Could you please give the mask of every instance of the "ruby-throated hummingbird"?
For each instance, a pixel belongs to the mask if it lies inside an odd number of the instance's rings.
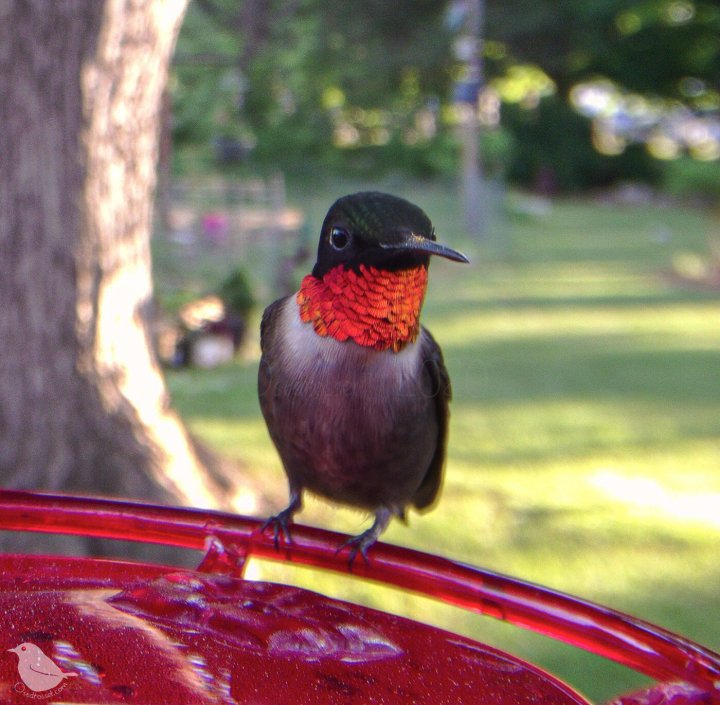
[[[468,262],[464,255],[437,242],[431,222],[422,209],[403,199],[379,192],[362,192],[339,198],[327,213],[321,230],[317,259],[311,274],[303,279],[299,292],[274,302],[264,312],[261,327],[262,354],[259,371],[259,397],[262,411],[289,480],[289,506],[265,522],[273,527],[276,544],[280,533],[289,541],[288,524],[302,507],[303,490],[374,513],[375,521],[369,529],[348,541],[351,563],[358,551],[364,556],[395,515],[404,518],[408,505],[422,511],[435,503],[441,484],[445,457],[451,385],[439,345],[418,321],[426,289],[430,255],[437,255],[459,262]]]

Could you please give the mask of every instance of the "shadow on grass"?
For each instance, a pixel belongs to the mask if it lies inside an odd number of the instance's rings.
[[[521,336],[510,341],[474,341],[466,346],[446,345],[444,349],[446,362],[461,383],[455,386],[455,401],[475,401],[479,404],[568,400],[653,401],[672,406],[681,403],[720,405],[720,350],[662,347],[667,343],[651,335],[635,337],[624,334],[605,335]]]
[[[649,291],[645,293],[628,294],[578,295],[573,296],[560,294],[551,296],[545,295],[497,295],[478,297],[462,296],[434,301],[431,306],[434,319],[446,316],[458,317],[463,315],[472,316],[481,313],[525,310],[534,309],[544,312],[575,309],[579,311],[597,309],[603,309],[659,311],[673,305],[712,303],[720,301],[720,292],[687,289],[683,290]]]

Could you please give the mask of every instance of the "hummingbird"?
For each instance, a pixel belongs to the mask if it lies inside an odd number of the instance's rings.
[[[427,285],[430,256],[438,256],[458,262],[469,262],[465,255],[437,242],[432,222],[421,208],[402,198],[381,192],[361,192],[340,197],[328,210],[321,229],[316,260],[312,272],[302,279],[299,291],[269,304],[262,317],[258,388],[261,410],[289,481],[289,502],[286,508],[266,521],[262,529],[272,526],[277,547],[280,535],[291,544],[289,525],[302,507],[305,490],[335,502],[368,511],[375,516],[371,527],[340,546],[350,548],[350,565],[359,552],[367,563],[367,553],[395,516],[405,521],[408,506],[423,511],[434,505],[441,488],[446,451],[451,385],[440,347],[419,320]]]

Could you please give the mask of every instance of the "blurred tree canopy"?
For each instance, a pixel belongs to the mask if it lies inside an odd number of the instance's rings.
[[[455,173],[457,152],[454,136],[458,91],[467,76],[460,49],[468,3],[478,0],[396,0],[391,3],[380,0],[192,0],[180,38],[172,83],[175,141],[180,147],[194,145],[193,163],[214,157],[222,162],[271,163],[287,169],[309,164],[377,173],[387,169],[410,171],[417,175]],[[573,110],[570,99],[574,85],[605,78],[620,89],[671,105],[676,101],[701,114],[720,111],[720,7],[713,0],[577,0],[558,4],[552,0],[485,0],[482,53],[486,84],[495,88],[503,105],[496,125],[489,107],[483,150],[492,164],[522,183],[536,183],[549,174],[554,186],[565,189],[609,183],[618,178],[656,178],[660,166],[641,145],[611,155],[593,149],[590,121]]]
[[[438,111],[439,97],[446,93],[451,62],[450,35],[443,25],[444,6],[434,0],[346,2],[342,0],[279,2],[262,0],[198,0],[190,5],[177,53],[173,96],[175,111],[175,141],[199,143],[213,141],[221,159],[241,156],[252,150],[254,160],[288,166],[313,160],[332,165],[338,149],[352,144],[361,161],[364,147],[389,146],[404,132],[405,141],[413,140],[412,130],[419,111],[429,102],[429,109]]]
[[[715,88],[715,101],[720,83],[720,6],[712,0],[595,0],[591,3],[578,0],[560,3],[549,0],[489,0],[488,5],[488,36],[507,45],[515,58],[542,66],[563,91],[587,77],[602,75],[633,91],[686,100],[690,97],[683,88],[685,78],[694,77]]]

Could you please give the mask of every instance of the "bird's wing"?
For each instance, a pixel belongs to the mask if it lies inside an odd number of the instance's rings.
[[[451,385],[448,373],[443,360],[441,349],[427,329],[422,328],[421,340],[424,369],[435,404],[435,411],[437,423],[437,440],[435,452],[421,484],[412,500],[413,506],[420,510],[430,507],[437,497],[442,483],[447,441],[449,414],[449,403],[451,399]]]
[[[278,300],[268,306],[263,313],[261,324],[261,349],[262,353],[258,373],[258,393],[261,409],[270,431],[271,437],[275,427],[273,409],[273,361],[270,350],[277,350],[277,346],[272,346],[273,339],[278,329],[277,317],[281,314],[283,306],[288,297]]]
[[[278,330],[272,324],[280,313],[285,303],[289,297],[284,297],[270,304],[264,311],[261,322],[261,349],[263,353],[267,352],[267,348],[271,341],[272,330]]]

